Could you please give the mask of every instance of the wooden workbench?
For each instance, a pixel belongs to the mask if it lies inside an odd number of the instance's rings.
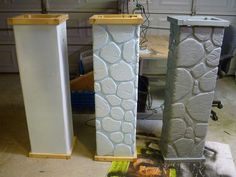
[[[146,42],[147,48],[152,53],[143,54],[145,53],[140,52],[140,57],[141,61],[143,59],[167,59],[168,55],[168,49],[169,41],[168,36],[164,36],[150,35],[151,36],[147,36],[148,42]]]
[[[148,60],[156,60],[154,61],[161,60],[167,60],[168,56],[168,49],[169,41],[168,36],[164,36],[150,35],[151,36],[147,36],[148,41],[146,43],[147,48],[145,51],[145,52],[140,50],[140,55],[139,72],[141,76],[143,73],[144,62]]]

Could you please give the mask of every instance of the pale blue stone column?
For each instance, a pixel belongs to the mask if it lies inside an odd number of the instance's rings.
[[[139,42],[140,24],[121,24],[126,22],[124,20],[114,24],[93,24],[93,52],[95,88],[96,134],[97,156],[129,156],[133,157],[135,155],[136,147],[136,126],[137,104],[138,79],[139,59]]]
[[[204,160],[203,153],[208,124],[208,121],[212,107],[212,103],[214,96],[214,92],[216,81],[221,48],[224,32],[224,27],[228,26],[230,22],[213,17],[187,16],[176,16],[167,18],[171,22],[167,77],[165,103],[161,141],[161,149],[165,160],[175,161]]]

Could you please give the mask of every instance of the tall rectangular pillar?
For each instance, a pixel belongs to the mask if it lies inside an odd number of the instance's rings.
[[[140,25],[143,20],[141,15],[115,15],[95,15],[90,18],[90,23],[93,24],[93,52],[95,88],[96,124],[96,133],[97,153],[95,159],[100,160],[110,160],[114,157],[125,157],[125,159],[132,159],[135,157],[136,147],[136,127],[138,79],[139,61],[139,47]]]
[[[165,160],[179,160],[183,161],[188,160],[200,160],[204,159],[203,154],[205,139],[207,133],[208,121],[212,107],[212,103],[214,96],[214,92],[217,76],[218,67],[221,52],[221,48],[224,32],[224,27],[228,26],[230,22],[213,17],[191,16],[174,16],[172,17],[168,17],[168,20],[171,24],[169,46],[168,65],[166,87],[166,91],[163,124],[161,139],[161,149]]]
[[[72,123],[72,116],[70,98],[68,62],[67,50],[66,21],[69,15],[57,14],[26,14],[11,18],[8,20],[9,24],[13,25],[20,76],[23,93],[28,128],[31,148],[30,156],[33,157],[69,158],[72,151],[73,128]]]

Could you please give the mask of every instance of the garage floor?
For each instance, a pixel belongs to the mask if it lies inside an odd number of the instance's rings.
[[[88,121],[85,125],[86,120],[93,118],[93,115],[74,115],[74,125],[75,133],[78,138],[73,154],[72,159],[68,160],[42,159],[32,159],[26,157],[30,147],[29,142],[22,94],[19,77],[18,75],[8,75],[2,74],[0,77],[0,177],[66,177],[104,177],[109,167],[110,163],[94,162],[93,158],[95,151],[95,134],[94,127],[88,125],[93,123]],[[236,158],[236,108],[236,85],[233,77],[225,77],[225,78],[218,80],[217,91],[217,97],[222,100],[224,104],[224,108],[220,110],[215,109],[219,117],[219,121],[215,122],[210,120],[209,130],[207,139],[213,141],[228,143],[231,147],[231,149],[235,162]]]

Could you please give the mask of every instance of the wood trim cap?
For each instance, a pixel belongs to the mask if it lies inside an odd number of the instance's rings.
[[[15,16],[17,17],[8,18],[8,25],[57,25],[64,22],[65,21],[69,19],[68,14],[22,14],[24,15]]]
[[[93,15],[93,16],[89,18],[89,23],[92,24],[106,24],[129,25],[139,25],[143,23],[143,17],[139,14],[108,14],[104,15]]]

